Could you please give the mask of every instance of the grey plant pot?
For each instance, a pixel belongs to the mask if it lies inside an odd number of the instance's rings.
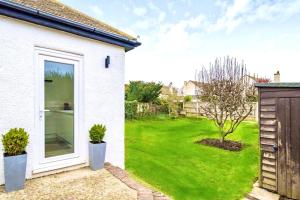
[[[27,158],[27,153],[15,156],[4,156],[4,166],[5,186],[5,191],[8,192],[19,190],[24,188],[26,170]]]
[[[104,142],[96,144],[89,142],[89,164],[91,169],[94,170],[102,169],[104,166],[105,157],[106,147],[106,143]]]

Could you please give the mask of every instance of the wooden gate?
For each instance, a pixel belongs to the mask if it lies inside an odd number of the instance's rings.
[[[260,116],[260,135],[261,157],[261,168],[260,183],[261,187],[278,192],[280,195],[295,199],[300,199],[300,84],[290,84],[281,83],[277,84],[258,84],[260,100],[259,106]]]

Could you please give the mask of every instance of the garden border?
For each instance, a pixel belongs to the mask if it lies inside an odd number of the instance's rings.
[[[137,182],[131,178],[129,177],[128,173],[124,170],[109,163],[105,163],[105,169],[110,172],[110,173],[121,181],[125,184],[130,188],[137,191],[137,200],[171,200],[170,198],[161,193],[150,189]]]

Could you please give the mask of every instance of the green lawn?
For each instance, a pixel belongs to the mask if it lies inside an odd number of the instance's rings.
[[[180,200],[188,199],[193,200],[201,199],[206,200],[230,200],[241,199],[245,194],[251,190],[252,185],[258,174],[258,162],[259,158],[258,145],[258,129],[256,122],[244,122],[240,126],[229,138],[232,140],[242,141],[247,146],[240,152],[232,152],[202,145],[193,143],[203,138],[209,138],[218,136],[216,128],[212,122],[206,119],[200,119],[182,118],[173,120],[168,118],[161,118],[126,121],[126,168],[130,173],[175,199]]]

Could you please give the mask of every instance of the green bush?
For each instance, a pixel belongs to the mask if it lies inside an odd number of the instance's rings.
[[[167,100],[165,99],[159,99],[159,100],[156,105],[157,105],[157,112],[161,114],[168,114],[169,112],[169,107],[168,107],[169,105]]]
[[[94,125],[93,125],[91,129],[89,131],[89,136],[92,143],[101,143],[105,135],[106,130],[106,126],[101,124],[96,124]]]
[[[125,101],[125,118],[128,119],[132,119],[137,118],[137,116],[138,102],[136,101]]]
[[[8,156],[12,156],[19,155],[25,152],[25,150],[28,144],[29,135],[28,134],[23,128],[12,128],[14,129],[10,129],[5,135],[2,135],[2,142],[4,147],[4,151]]]
[[[151,82],[137,81],[130,81],[129,85],[126,86],[125,91],[125,100],[128,101],[132,101],[137,100],[138,102],[149,103],[153,103],[157,101],[159,96],[161,92],[161,89],[163,85],[160,83]]]
[[[184,101],[185,103],[193,101],[192,100],[192,96],[191,96],[187,95],[189,96],[184,96]]]

